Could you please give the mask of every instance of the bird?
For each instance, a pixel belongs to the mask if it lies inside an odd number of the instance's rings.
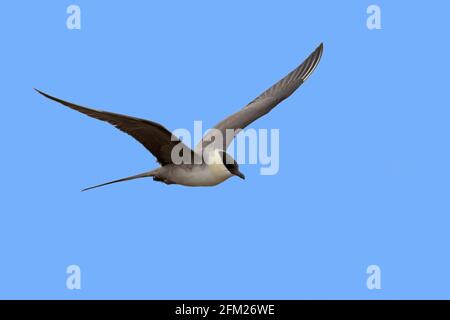
[[[212,130],[208,131],[193,150],[187,146],[177,137],[159,123],[152,121],[106,111],[92,109],[57,98],[35,88],[38,93],[69,108],[96,119],[110,123],[118,129],[130,135],[144,146],[157,160],[159,167],[146,172],[81,189],[85,191],[115,183],[149,177],[156,181],[162,182],[168,185],[175,184],[192,187],[205,186],[215,186],[234,176],[245,179],[245,175],[240,171],[238,163],[225,151],[238,132],[256,120],[268,113],[300,87],[314,71],[319,63],[323,52],[323,42],[318,47],[297,67],[276,83],[253,100],[240,110],[216,124]]]

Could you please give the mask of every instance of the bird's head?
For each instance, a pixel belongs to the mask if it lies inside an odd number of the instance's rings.
[[[245,179],[245,175],[241,172],[240,172],[238,163],[233,159],[230,155],[223,151],[219,151],[219,156],[220,154],[223,163],[227,170],[233,175],[240,177],[241,179]]]

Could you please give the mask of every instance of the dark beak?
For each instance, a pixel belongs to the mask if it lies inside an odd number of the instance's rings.
[[[245,175],[239,171],[234,174],[239,177],[240,177],[240,178],[245,180]]]

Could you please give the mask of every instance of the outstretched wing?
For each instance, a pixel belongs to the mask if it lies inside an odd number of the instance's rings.
[[[162,165],[173,163],[171,156],[172,149],[177,145],[181,146],[181,152],[190,152],[192,161],[194,161],[195,154],[194,151],[185,145],[176,137],[163,126],[155,122],[119,114],[103,111],[91,109],[71,103],[49,95],[39,90],[34,89],[39,93],[48,98],[91,117],[110,123],[120,130],[130,135],[138,141],[149,151],[156,157],[158,162]]]
[[[212,143],[214,143],[213,148],[218,149],[226,150],[229,145],[239,131],[247,126],[270,111],[281,102],[287,98],[308,78],[318,65],[323,51],[323,44],[321,43],[309,57],[299,66],[239,111],[226,118],[216,125],[213,130],[207,133],[202,140],[196,147],[196,152],[201,152],[201,150]]]

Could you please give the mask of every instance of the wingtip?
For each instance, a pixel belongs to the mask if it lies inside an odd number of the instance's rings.
[[[319,63],[321,59],[323,52],[323,42],[321,42],[317,48],[309,55],[297,69],[299,71],[301,79],[304,83],[313,72]]]
[[[34,87],[32,88],[38,93],[46,97],[48,97],[48,95],[42,91]]]
[[[315,52],[318,57],[317,60],[318,58],[317,64],[320,61],[322,56],[323,52],[324,45],[322,41],[319,46],[317,48]]]
[[[51,100],[58,102],[62,104],[67,105],[66,102],[58,98],[52,96],[36,88],[33,88],[34,90],[43,96]]]
[[[324,45],[322,41],[317,48],[316,50],[322,52],[324,47]]]

